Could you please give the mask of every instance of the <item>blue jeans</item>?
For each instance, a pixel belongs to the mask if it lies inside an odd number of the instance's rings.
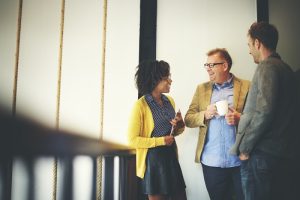
[[[276,157],[258,150],[256,150],[251,153],[249,160],[242,161],[241,168],[241,176],[243,192],[246,200],[272,200],[272,181],[276,174],[275,173],[276,166],[279,161],[280,160]]]
[[[206,166],[207,165],[202,164],[203,173],[206,187],[209,194],[211,200],[244,200],[242,188],[241,184],[240,167],[223,168]]]

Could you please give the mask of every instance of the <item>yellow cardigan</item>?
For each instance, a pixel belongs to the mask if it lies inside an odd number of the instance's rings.
[[[151,134],[154,128],[154,122],[151,110],[146,101],[144,96],[135,102],[132,112],[129,123],[128,134],[128,138],[129,146],[136,149],[136,174],[138,177],[143,178],[145,173],[146,165],[146,158],[148,149],[151,148],[165,145],[164,137],[151,137]],[[174,135],[178,135],[184,131],[184,127],[174,132]],[[173,99],[169,96],[167,96],[174,109],[175,107],[175,103]]]

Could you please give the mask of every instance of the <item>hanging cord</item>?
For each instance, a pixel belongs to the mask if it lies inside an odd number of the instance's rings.
[[[62,0],[61,3],[61,14],[60,33],[60,44],[59,49],[58,68],[58,75],[57,90],[56,109],[56,121],[55,126],[56,130],[59,130],[60,114],[60,109],[61,89],[61,83],[62,69],[62,65],[63,45],[64,27],[65,7],[65,0]],[[58,164],[58,160],[56,156],[54,159],[53,168],[53,185],[52,200],[56,200],[57,198],[57,176],[58,172],[57,168]]]
[[[20,43],[20,35],[21,31],[22,17],[22,10],[23,0],[19,0],[18,18],[17,33],[16,49],[15,58],[15,68],[14,79],[13,94],[12,111],[12,116],[15,117],[16,113],[16,109],[17,95],[17,91],[18,77],[19,65],[19,61]]]
[[[101,59],[102,57],[101,70],[101,74],[102,76],[100,90],[101,88],[100,102],[101,100],[100,107],[100,131],[99,140],[103,140],[103,128],[104,108],[104,99],[105,79],[105,71],[106,45],[106,41],[107,13],[107,0],[103,0],[103,13],[102,20],[103,24],[102,29],[102,37],[103,35],[102,42],[102,52]],[[96,199],[98,200],[102,200],[102,198],[103,198],[101,193],[102,189],[102,182],[103,172],[102,168],[103,166],[102,160],[102,156],[97,157],[97,192]]]

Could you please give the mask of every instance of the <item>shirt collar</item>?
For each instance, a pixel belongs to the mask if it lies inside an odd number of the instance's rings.
[[[272,58],[270,57],[281,59],[280,55],[278,53],[274,52],[268,57]]]
[[[228,80],[227,80],[222,84],[214,83],[213,85],[214,89],[219,89],[227,87],[232,85],[233,83],[233,76],[230,72],[229,76],[230,76]]]
[[[155,101],[152,95],[150,94],[146,94],[145,96],[146,100],[148,100],[150,102],[154,102]],[[164,102],[168,101],[167,97],[163,94],[162,95],[162,99]]]

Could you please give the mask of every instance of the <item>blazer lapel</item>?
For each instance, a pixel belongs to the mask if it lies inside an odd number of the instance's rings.
[[[241,84],[239,80],[238,80],[234,77],[233,76],[234,83],[233,81],[234,95],[233,93],[234,97],[234,103],[233,101],[234,109],[237,110],[238,108],[238,104],[240,93],[241,88]]]
[[[212,90],[213,84],[214,83],[210,82],[206,85],[208,86],[205,88],[205,103],[204,101],[205,105],[210,105],[211,98],[212,94]]]

